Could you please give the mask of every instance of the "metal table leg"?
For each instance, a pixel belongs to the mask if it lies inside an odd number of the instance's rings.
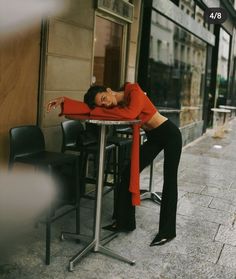
[[[161,204],[162,194],[161,192],[154,192],[152,191],[153,179],[153,160],[152,163],[150,165],[150,175],[149,186],[149,190],[140,190],[141,194],[141,200],[149,199],[156,203],[160,205]]]
[[[100,238],[101,226],[101,219],[102,197],[102,192],[104,176],[104,161],[106,134],[106,127],[105,125],[101,125],[100,130],[100,149],[99,163],[98,178],[97,193],[96,202],[96,206],[95,225],[93,238],[87,246],[81,251],[72,258],[69,262],[69,271],[73,271],[74,267],[75,264],[85,255],[90,251],[91,251],[93,248],[95,252],[98,252],[112,257],[130,264],[134,266],[135,262],[117,254],[111,250],[103,246],[104,244],[103,245]],[[81,235],[77,235],[79,236],[73,236],[73,238],[75,238],[80,239]]]

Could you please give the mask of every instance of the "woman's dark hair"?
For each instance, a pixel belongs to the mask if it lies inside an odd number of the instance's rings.
[[[84,96],[84,101],[91,109],[95,107],[96,103],[95,105],[95,98],[97,94],[97,93],[102,92],[103,92],[107,91],[106,87],[102,86],[94,85],[96,86],[91,86],[88,90]]]

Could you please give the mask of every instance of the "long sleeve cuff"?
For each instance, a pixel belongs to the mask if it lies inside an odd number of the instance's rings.
[[[64,115],[83,114],[90,114],[91,109],[90,109],[86,103],[79,101],[71,99],[67,97],[64,97],[64,103],[61,104],[61,111],[60,115]]]

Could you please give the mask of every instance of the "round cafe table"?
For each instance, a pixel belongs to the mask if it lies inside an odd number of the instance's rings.
[[[67,115],[67,118],[73,120],[79,120],[88,123],[96,124],[100,127],[99,148],[99,160],[98,177],[97,186],[96,203],[95,222],[93,234],[93,238],[84,235],[73,233],[67,233],[69,232],[62,233],[62,238],[70,238],[83,240],[88,242],[87,246],[70,259],[69,264],[69,271],[73,271],[75,264],[86,254],[93,249],[93,251],[98,252],[125,262],[134,265],[135,261],[126,258],[105,247],[101,238],[101,215],[102,199],[102,195],[104,179],[104,158],[106,142],[106,131],[107,127],[115,125],[117,126],[122,125],[131,125],[140,123],[140,120],[106,120],[87,116],[79,115]],[[106,243],[115,237],[114,232],[108,241],[105,238]]]
[[[231,119],[233,117],[231,116],[236,116],[236,107],[234,106],[224,105],[220,105],[219,108],[229,110],[231,111],[230,116]]]
[[[226,129],[228,123],[228,119],[227,115],[230,114],[231,111],[226,109],[220,108],[213,108],[210,110],[214,112],[213,117],[213,131],[214,129],[213,137],[216,138],[223,138],[224,136],[224,131],[228,129]]]

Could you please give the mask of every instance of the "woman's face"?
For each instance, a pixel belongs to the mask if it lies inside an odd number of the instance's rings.
[[[95,102],[96,106],[105,107],[109,108],[113,107],[117,105],[117,101],[114,92],[110,89],[108,87],[107,91],[97,93],[95,98]]]

